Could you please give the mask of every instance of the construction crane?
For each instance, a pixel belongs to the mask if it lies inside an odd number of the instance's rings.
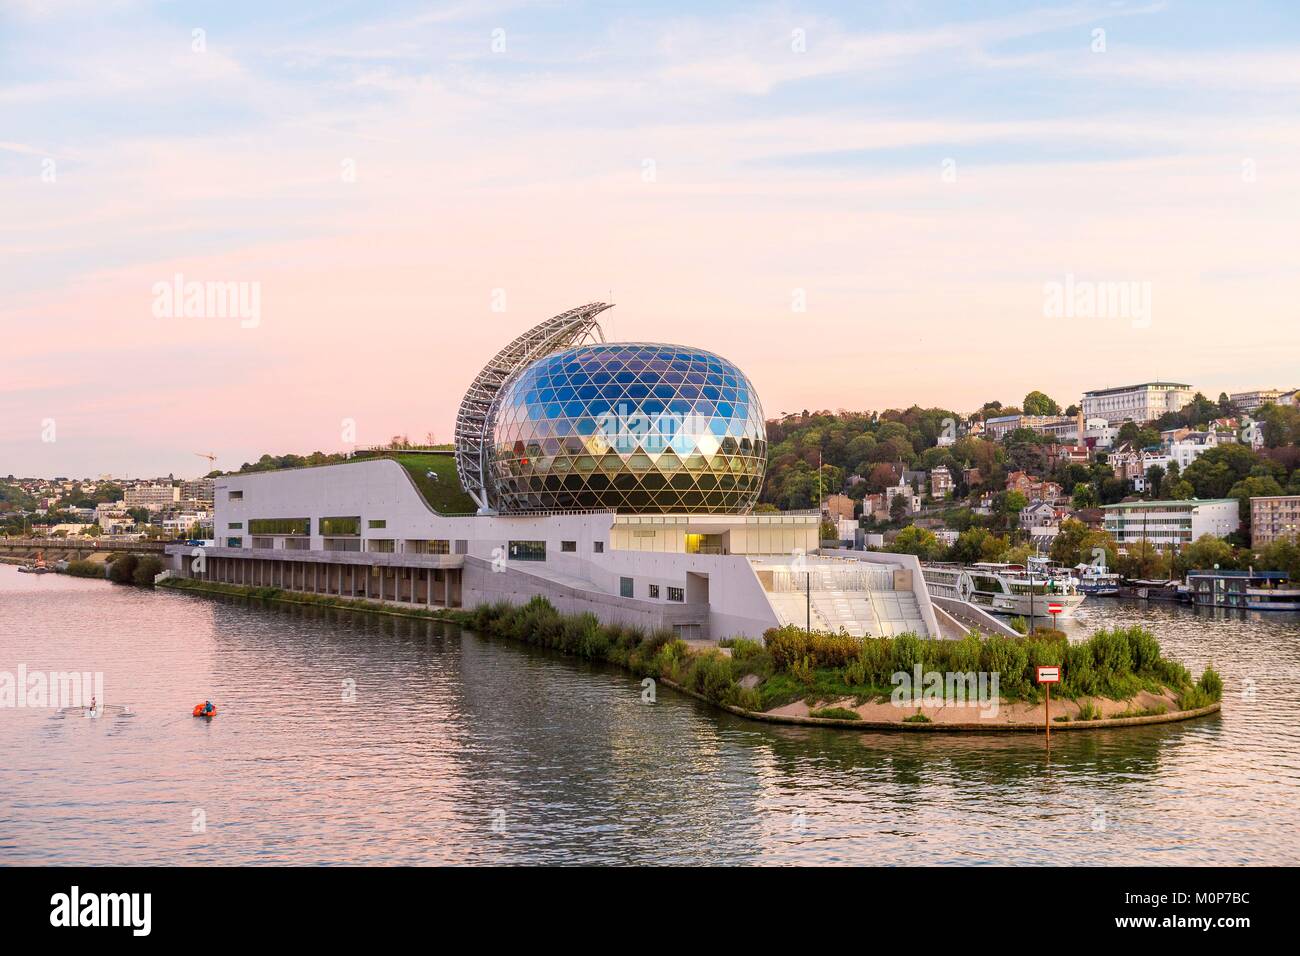
[[[215,470],[214,466],[215,464],[216,456],[211,453],[194,453],[198,456],[207,459],[209,463],[209,471]]]

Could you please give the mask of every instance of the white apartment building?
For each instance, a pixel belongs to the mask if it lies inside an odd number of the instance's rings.
[[[1168,412],[1178,411],[1192,400],[1194,393],[1190,385],[1165,382],[1149,382],[1135,385],[1115,387],[1085,392],[1082,401],[1082,411],[1085,419],[1104,418],[1109,424],[1117,425],[1130,420],[1140,424],[1156,420]]]
[[[1238,499],[1222,499],[1205,499],[1136,501],[1104,506],[1103,529],[1113,536],[1121,552],[1125,552],[1128,546],[1146,540],[1159,549],[1182,548],[1206,534],[1224,537],[1238,530],[1240,526]]]
[[[165,507],[169,507],[180,500],[180,486],[168,484],[138,485],[124,489],[123,495],[126,508],[146,508],[151,511],[159,510]]]
[[[1287,394],[1286,390],[1272,389],[1261,389],[1251,391],[1232,393],[1228,396],[1240,412],[1250,413],[1255,411],[1267,404],[1277,404],[1283,395]]]

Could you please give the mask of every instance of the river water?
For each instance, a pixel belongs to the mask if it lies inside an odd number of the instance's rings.
[[[0,864],[374,864],[503,863],[864,864],[1268,864],[1300,862],[1300,732],[1295,728],[1300,682],[1300,621],[1293,615],[1250,615],[1092,598],[1070,629],[1081,636],[1102,625],[1142,624],[1196,674],[1212,660],[1226,677],[1223,713],[1178,725],[1054,735],[1049,760],[1042,737],[872,734],[763,725],[733,717],[661,687],[654,705],[642,704],[640,683],[628,674],[423,621],[122,587],[58,575],[26,576],[0,565],[0,672],[102,671],[106,701],[133,704],[134,717],[58,717],[52,709],[0,708]],[[221,708],[214,721],[192,718],[191,707],[208,697]]]

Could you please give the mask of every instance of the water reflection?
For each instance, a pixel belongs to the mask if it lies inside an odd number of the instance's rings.
[[[1075,629],[1142,622],[1195,671],[1213,659],[1229,687],[1223,717],[1158,727],[1054,735],[1050,763],[1040,736],[853,733],[763,725],[726,715],[661,687],[656,705],[641,704],[639,681],[620,671],[478,637],[440,622],[360,615],[324,608],[146,592],[61,577],[31,581],[0,567],[0,668],[103,669],[111,699],[135,703],[138,717],[119,721],[56,720],[33,711],[0,711],[0,862],[653,863],[825,862],[965,863],[1293,862],[1299,764],[1296,733],[1277,719],[1295,713],[1300,624],[1113,601],[1087,606]],[[208,696],[223,708],[211,723],[188,716],[193,702]],[[191,830],[196,808],[206,815],[206,832]]]

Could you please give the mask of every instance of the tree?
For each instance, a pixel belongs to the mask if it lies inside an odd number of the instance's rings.
[[[1169,569],[1169,562],[1152,543],[1142,540],[1127,545],[1127,554],[1118,559],[1117,568],[1122,575],[1131,578],[1152,580],[1165,578]]]
[[[1043,416],[1058,416],[1061,412],[1060,405],[1043,392],[1035,390],[1028,393],[1024,398],[1023,407],[1024,415]]]
[[[1019,512],[1028,506],[1029,502],[1025,495],[1018,491],[1013,490],[1005,493],[1001,498],[1000,507],[1001,512],[1009,517],[1018,518]]]
[[[1289,573],[1292,582],[1300,581],[1300,542],[1293,538],[1283,538],[1270,544],[1260,553],[1257,565],[1261,570],[1285,571]]]
[[[895,553],[913,554],[925,560],[935,560],[941,555],[944,548],[932,531],[912,525],[901,530],[888,550]]]
[[[1187,467],[1181,477],[1193,486],[1195,498],[1225,498],[1234,485],[1251,474],[1253,468],[1263,460],[1250,447],[1237,443],[1218,445],[1206,451]]]
[[[1114,567],[1118,558],[1112,537],[1105,532],[1089,529],[1087,525],[1075,519],[1067,518],[1062,522],[1058,533],[1053,540],[1048,554],[1055,563],[1070,567],[1083,563],[1095,563],[1099,550],[1104,555],[1106,567]]]
[[[1072,497],[1072,506],[1076,510],[1098,506],[1098,497],[1096,491],[1091,483],[1079,483],[1075,485]]]
[[[901,522],[907,513],[908,507],[907,497],[903,494],[897,494],[892,497],[889,508],[890,520],[894,522]]]
[[[1146,476],[1147,480],[1147,498],[1153,498],[1158,497],[1162,482],[1165,476],[1165,469],[1158,465],[1153,465],[1148,468]]]
[[[1236,557],[1233,547],[1222,539],[1208,533],[1203,535],[1187,546],[1179,556],[1181,565],[1187,570],[1220,568],[1231,569],[1236,566]]]
[[[1251,518],[1250,498],[1255,497],[1280,495],[1284,493],[1280,484],[1272,477],[1248,476],[1235,484],[1228,492],[1227,497],[1239,499],[1239,517],[1243,526],[1249,526]]]

